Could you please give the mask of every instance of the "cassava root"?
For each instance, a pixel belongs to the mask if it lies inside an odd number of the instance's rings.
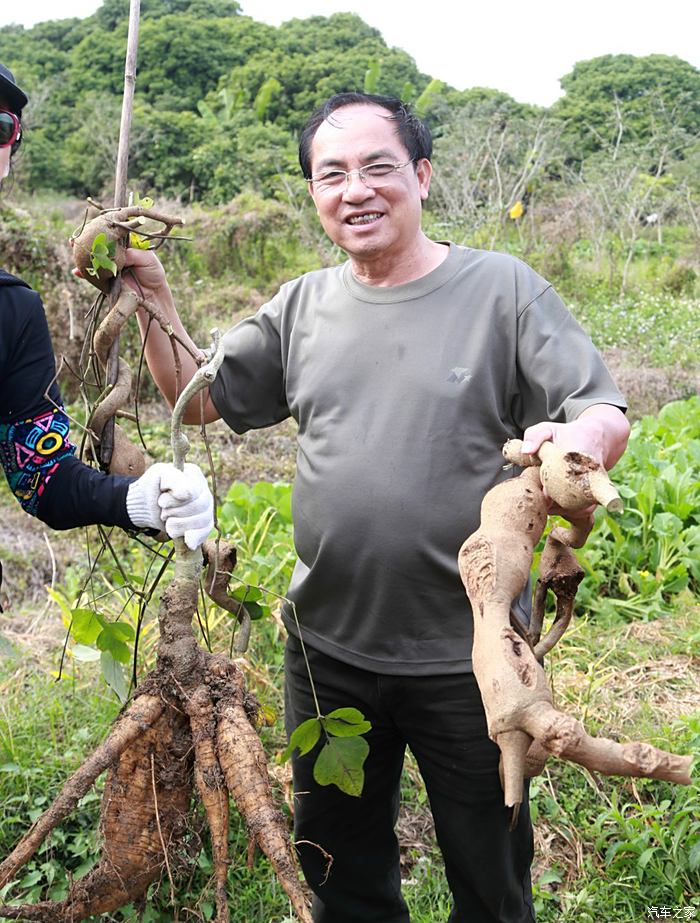
[[[109,736],[70,778],[51,807],[36,822],[0,867],[0,887],[8,883],[81,799],[101,772],[108,769],[101,811],[102,855],[94,869],[72,884],[65,901],[0,906],[0,917],[49,923],[77,923],[89,916],[110,912],[144,895],[149,884],[177,864],[179,848],[189,818],[192,792],[197,788],[211,829],[217,923],[230,923],[226,883],[228,870],[228,816],[230,795],[246,821],[252,849],[257,844],[270,860],[300,922],[312,923],[305,894],[297,875],[296,857],[284,818],[274,805],[264,752],[254,727],[258,704],[245,689],[243,675],[235,663],[222,655],[211,655],[200,647],[191,628],[197,602],[198,579],[202,569],[202,553],[189,551],[178,539],[174,578],[162,595],[159,613],[160,636],[156,666],[138,687],[134,700],[118,720]],[[183,467],[187,441],[180,431],[182,409],[193,391],[190,383],[173,411],[172,438],[176,466]],[[235,563],[235,550],[222,543],[209,554],[222,562],[228,577]],[[223,356],[220,347],[214,360],[195,374],[196,382],[211,380]],[[220,577],[210,560],[210,579],[222,592]]]
[[[562,453],[552,446],[538,451],[543,466],[527,466],[520,476],[496,485],[482,501],[480,528],[465,541],[459,553],[459,570],[472,606],[474,626],[473,667],[483,700],[489,735],[501,748],[501,777],[506,805],[514,808],[514,820],[523,797],[523,778],[541,770],[547,753],[566,758],[600,773],[650,777],[689,785],[692,757],[675,755],[642,743],[621,744],[609,739],[590,737],[578,721],[556,710],[540,659],[562,635],[571,617],[575,594],[582,572],[570,548],[582,545],[591,526],[552,529],[542,556],[540,581],[536,591],[533,617],[529,630],[514,625],[510,607],[527,583],[534,551],[545,527],[548,505],[542,486],[563,509],[582,510],[595,498],[611,507],[615,500],[609,488],[599,492],[600,478],[589,478],[595,464],[587,456],[561,459]],[[557,596],[557,610],[553,626],[545,639],[540,639],[545,595],[549,587]],[[510,461],[521,462],[509,443],[503,452]],[[546,463],[550,471],[546,478],[542,472]]]

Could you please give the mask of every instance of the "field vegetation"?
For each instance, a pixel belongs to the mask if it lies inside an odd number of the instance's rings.
[[[629,450],[614,472],[626,509],[618,519],[601,514],[580,558],[586,571],[572,628],[547,659],[555,705],[581,719],[590,732],[700,756],[700,335],[700,199],[700,71],[673,57],[611,55],[579,63],[561,80],[565,95],[549,110],[523,105],[497,90],[474,88],[460,92],[417,70],[412,59],[351,13],[295,21],[278,30],[242,15],[234,0],[144,0],[131,173],[133,189],[185,218],[189,241],[161,251],[181,313],[197,342],[257,309],[287,278],[343,259],[322,236],[295,162],[295,135],[309,111],[332,91],[362,89],[406,96],[429,121],[435,133],[435,182],[425,213],[425,228],[436,238],[510,251],[550,278],[603,353],[628,399],[634,428]],[[173,567],[161,547],[100,530],[59,535],[46,532],[3,491],[0,604],[0,853],[3,857],[105,733],[135,683],[154,664],[158,599]],[[0,203],[0,249],[2,268],[19,273],[42,293],[61,366],[61,385],[77,422],[86,419],[77,374],[91,296],[70,276],[67,237],[83,221],[85,194],[109,201],[114,169],[128,2],[108,0],[92,17],[0,29],[0,57],[30,90],[26,143]],[[696,761],[692,787],[600,777],[554,760],[530,786],[536,826],[535,901],[541,923],[639,923],[665,908],[680,919],[700,918],[700,783]],[[293,565],[290,483],[294,472],[294,425],[236,437],[220,423],[208,428],[209,451],[196,437],[190,457],[216,473],[219,529],[238,546],[237,592],[255,616],[251,649],[239,660],[270,724],[261,730],[281,799],[291,800],[288,765],[274,760],[283,750],[281,678],[283,631],[277,612]],[[127,908],[107,918],[120,923],[212,920],[214,912],[211,852],[203,817],[192,817],[180,856],[144,906]],[[421,777],[409,759],[400,822],[404,885],[414,923],[447,919],[449,902]],[[59,899],[96,860],[99,792],[94,792],[23,871],[11,892],[17,900]],[[292,912],[265,859],[247,869],[244,825],[232,818],[229,890],[241,923],[285,923]],[[141,427],[152,458],[169,457],[167,413],[145,374],[138,387]],[[205,647],[230,653],[235,632],[231,615],[202,601],[198,627]],[[122,350],[138,368],[139,346],[134,332],[124,335]]]

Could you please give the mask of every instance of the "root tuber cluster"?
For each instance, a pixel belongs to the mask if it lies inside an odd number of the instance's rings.
[[[580,453],[563,453],[550,443],[545,443],[534,464],[520,453],[520,445],[507,442],[503,455],[517,465],[527,465],[521,475],[493,487],[482,501],[480,528],[465,541],[459,553],[459,570],[472,606],[474,624],[473,667],[485,708],[489,735],[501,749],[501,776],[506,806],[514,808],[514,820],[523,795],[523,779],[540,771],[548,754],[568,759],[603,774],[650,777],[689,785],[691,757],[671,754],[644,743],[621,744],[609,739],[590,737],[579,722],[555,709],[541,660],[562,635],[571,618],[577,588],[583,573],[571,549],[583,546],[591,526],[552,529],[543,551],[530,626],[522,626],[510,607],[527,583],[535,548],[545,529],[548,504],[542,487],[563,510],[582,510],[595,500],[610,509],[621,509],[620,497],[597,461]],[[541,639],[545,598],[551,588],[557,599],[555,620],[547,635]]]

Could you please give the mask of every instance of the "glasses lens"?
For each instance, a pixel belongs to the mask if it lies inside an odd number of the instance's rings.
[[[375,164],[372,164],[364,168],[364,173],[369,183],[376,182],[390,175],[396,170],[396,166],[390,163],[379,163]]]
[[[0,112],[0,147],[5,147],[13,143],[16,137],[19,124],[17,119],[11,113],[5,112]]]

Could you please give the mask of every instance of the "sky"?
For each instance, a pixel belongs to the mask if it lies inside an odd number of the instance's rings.
[[[677,56],[700,68],[700,4],[695,0],[593,0],[575,3],[567,0],[422,0],[238,0],[245,14],[277,26],[288,19],[352,11],[381,32],[387,44],[403,49],[413,57],[420,70],[461,90],[474,86],[485,86],[505,91],[519,101],[549,106],[561,93],[559,79],[570,71],[576,62],[605,54],[627,53],[640,56],[656,53]],[[28,27],[41,20],[89,15],[99,7],[101,0],[23,0],[22,4],[2,0],[0,7],[0,26],[16,21]]]

